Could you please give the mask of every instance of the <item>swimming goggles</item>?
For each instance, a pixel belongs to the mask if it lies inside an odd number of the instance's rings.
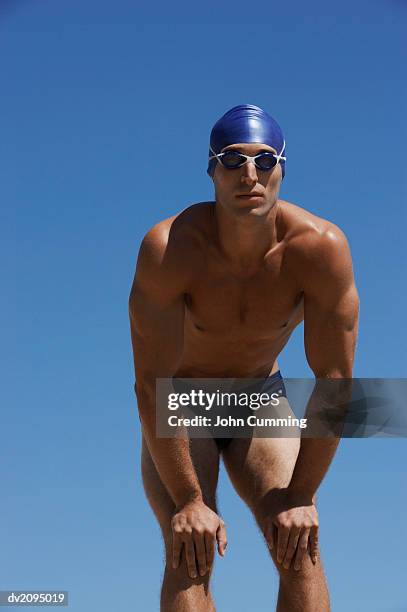
[[[283,155],[285,147],[285,142],[284,140],[283,148],[279,154],[268,152],[262,152],[255,156],[248,156],[234,150],[228,150],[222,153],[216,154],[210,145],[210,150],[214,155],[209,157],[209,160],[216,158],[226,169],[235,169],[241,167],[250,161],[253,162],[258,169],[266,171],[270,170],[278,164],[282,160],[287,160]]]

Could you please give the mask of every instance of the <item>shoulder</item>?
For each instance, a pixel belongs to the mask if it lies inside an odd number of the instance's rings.
[[[185,254],[193,255],[196,249],[203,245],[203,241],[208,239],[208,235],[210,231],[211,211],[211,202],[203,202],[189,206],[175,215],[161,221],[148,230],[142,241],[140,248],[140,254],[150,260],[157,265],[163,263],[164,258],[177,260],[181,260]]]
[[[174,280],[183,281],[199,260],[199,254],[208,238],[210,230],[211,212],[211,202],[203,202],[189,206],[175,215],[160,221],[147,231],[143,239],[139,251],[137,265],[137,275],[143,277],[150,276],[159,277],[170,282]]]
[[[352,263],[350,249],[346,235],[339,226],[328,220],[313,214],[297,205],[282,201],[280,208],[284,222],[284,234],[287,247],[287,253],[295,275],[302,279],[311,278],[314,282],[317,278],[322,279],[329,277],[340,277],[352,275]]]

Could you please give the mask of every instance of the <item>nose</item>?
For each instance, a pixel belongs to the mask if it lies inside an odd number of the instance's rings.
[[[257,183],[258,180],[256,167],[253,161],[249,161],[242,166],[241,183],[246,184],[251,186]]]

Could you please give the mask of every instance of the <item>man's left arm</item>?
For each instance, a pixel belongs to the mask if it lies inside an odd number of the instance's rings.
[[[306,269],[301,270],[304,298],[304,340],[307,360],[317,380],[326,379],[352,379],[352,373],[358,325],[359,299],[354,280],[350,251],[345,235],[335,226],[331,225],[308,253]],[[283,496],[281,511],[271,519],[278,532],[278,538],[269,538],[269,545],[276,548],[278,561],[287,568],[294,562],[294,569],[300,569],[305,552],[309,547],[312,560],[316,564],[318,547],[318,517],[315,505],[316,492],[328,469],[337,448],[340,437],[302,437],[299,453],[290,483]]]
[[[321,238],[321,243],[315,251],[318,255],[308,273],[304,275],[304,341],[307,360],[318,382],[324,379],[351,379],[352,375],[358,325],[359,300],[353,274],[351,255],[346,238],[339,228],[331,226]],[[340,437],[303,437],[295,468],[289,486],[289,490],[293,497],[312,503],[315,494],[328,469],[339,443]],[[339,400],[341,386],[339,380],[331,385],[331,396]],[[342,394],[346,396],[348,385],[344,384]],[[329,396],[330,390],[329,383],[326,390]]]

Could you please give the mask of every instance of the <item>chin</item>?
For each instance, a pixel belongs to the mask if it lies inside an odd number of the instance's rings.
[[[269,213],[271,209],[272,209],[274,205],[264,201],[257,200],[249,203],[243,206],[233,207],[238,213],[243,214],[248,214],[256,216],[263,216]]]
[[[250,200],[245,200],[233,197],[230,199],[226,198],[223,200],[222,198],[218,198],[219,205],[230,214],[237,217],[243,217],[248,216],[261,217],[267,215],[275,205],[276,201],[271,203],[263,198],[258,198]]]

